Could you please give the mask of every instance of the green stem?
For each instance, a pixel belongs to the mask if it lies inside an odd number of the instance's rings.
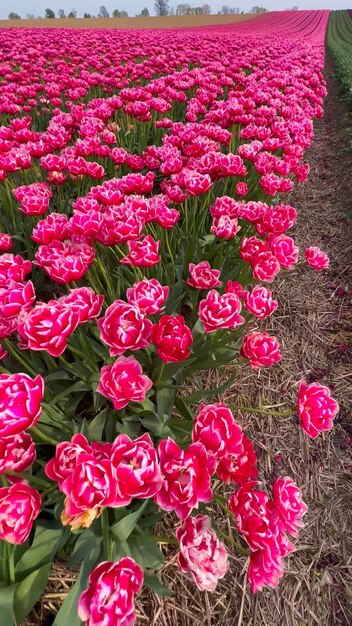
[[[8,339],[4,339],[3,342],[4,347],[7,349],[8,353],[25,367],[33,376],[37,376],[37,373],[27,361],[28,360],[24,359],[12,345],[10,341]]]
[[[102,538],[103,540],[104,556],[107,561],[112,561],[112,548],[110,540],[109,531],[110,527],[109,524],[108,509],[104,508],[101,515]]]
[[[32,435],[37,438],[44,443],[48,443],[47,444],[56,446],[59,442],[44,434],[37,426],[33,426],[30,430]]]
[[[244,548],[239,542],[237,542],[228,535],[222,531],[218,531],[218,534],[230,545],[234,548],[236,548],[240,553],[244,555],[249,556],[249,551]]]
[[[278,412],[268,411],[263,409],[259,409],[251,407],[234,405],[231,405],[231,408],[235,410],[241,410],[247,412],[254,413],[271,416],[276,417],[286,417],[290,416],[295,415],[295,412],[291,410],[292,411],[282,412]]]
[[[156,535],[154,535],[154,539],[157,543],[162,544],[169,545],[179,545],[179,543],[175,537],[167,537]]]
[[[10,544],[8,544],[8,572],[9,584],[11,585],[15,583],[15,570],[14,555],[15,547]]]
[[[217,495],[213,495],[213,499],[226,514],[231,517],[233,515],[232,514],[227,505],[227,501],[224,497]],[[226,505],[225,503],[226,501]]]
[[[7,543],[5,540],[1,540],[3,541],[0,541],[0,545],[2,561],[2,581],[1,579],[2,584],[6,587],[9,583],[8,576],[7,555]]]
[[[154,380],[154,384],[156,384],[160,382],[162,380],[164,372],[165,367],[165,363],[163,362],[161,366],[159,375],[155,381]]]

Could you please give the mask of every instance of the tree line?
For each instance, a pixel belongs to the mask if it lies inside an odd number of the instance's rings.
[[[169,0],[155,0],[154,5],[155,14],[158,16],[177,15],[175,16],[190,15],[208,15],[212,13],[211,7],[208,3],[197,7],[193,7],[186,3],[179,4],[175,7],[169,5]],[[116,18],[129,17],[127,11],[118,9],[112,11],[111,15],[103,4],[96,16],[86,12],[84,13],[83,17],[86,18],[96,17],[101,18],[108,18],[112,17]],[[77,18],[77,11],[73,8],[67,15],[63,9],[59,9],[56,14],[52,8],[46,8],[44,17],[49,19],[60,18],[58,19],[69,18]],[[235,14],[246,13],[246,11],[241,11],[240,8],[223,5],[217,14]],[[268,12],[266,8],[259,6],[255,6],[247,13],[256,14]],[[11,20],[22,19],[20,15],[14,12],[10,12],[7,19]],[[146,6],[137,16],[150,17],[149,9]],[[26,19],[34,19],[42,16],[36,16],[30,13],[26,13]],[[293,7],[292,10],[297,10],[298,7]]]

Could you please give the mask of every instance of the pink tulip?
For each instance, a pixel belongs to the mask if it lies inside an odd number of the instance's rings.
[[[301,521],[308,509],[306,505],[302,500],[302,492],[290,477],[281,478],[281,477],[276,479],[273,485],[273,499],[278,516],[284,530],[295,537],[298,535],[298,530],[304,526],[304,523]]]
[[[127,556],[114,563],[104,561],[94,568],[89,576],[88,587],[81,595],[78,602],[78,614],[80,619],[85,622],[85,626],[130,626],[134,626],[135,622],[134,595],[141,589],[143,581],[143,569]]]
[[[113,304],[108,307],[103,317],[98,320],[98,325],[102,341],[110,347],[110,356],[120,356],[127,350],[136,350],[142,348],[146,348],[150,343],[150,339],[152,326],[152,322],[146,318],[136,305],[128,304],[121,300],[115,300]]]
[[[132,498],[150,498],[156,495],[162,486],[163,480],[156,450],[149,434],[147,433],[132,441],[127,435],[121,434],[114,441],[111,452],[111,462],[115,470],[116,477],[118,482],[123,485],[123,490],[125,494]]]
[[[156,345],[158,355],[164,363],[180,362],[188,358],[191,353],[190,347],[193,341],[191,329],[186,324],[182,315],[173,316],[165,315],[160,318],[159,322],[154,325],[152,329],[152,342]]]
[[[22,433],[33,426],[38,420],[42,412],[41,403],[43,399],[44,391],[44,379],[39,375],[33,379],[26,374],[22,373],[9,375],[7,374],[0,374],[0,435],[2,438]]]
[[[308,384],[303,380],[300,384],[298,393],[297,410],[300,420],[301,427],[305,431],[307,435],[314,439],[318,436],[320,432],[331,430],[333,426],[333,420],[336,416],[339,410],[339,406],[336,400],[331,397],[331,393],[329,388],[317,382]]]
[[[219,579],[225,575],[229,567],[228,560],[228,555],[224,544],[220,542],[214,531],[211,527],[211,519],[207,516],[201,514],[196,517],[188,517],[176,531],[176,536],[180,544],[180,551],[178,557],[178,563],[181,570],[191,578],[199,590],[214,591],[217,585]]]
[[[217,461],[226,455],[238,454],[243,451],[242,438],[242,429],[235,421],[231,411],[224,402],[215,404],[202,406],[195,419],[192,431],[192,440],[194,443],[199,442],[203,444],[208,453],[214,455]]]
[[[127,289],[126,294],[129,303],[138,307],[144,314],[149,315],[161,312],[169,294],[169,286],[163,286],[155,279],[151,279],[143,278],[142,281],[134,283],[132,288]]]
[[[188,278],[187,283],[191,286],[197,289],[210,289],[222,285],[221,281],[219,281],[220,274],[220,270],[212,269],[208,261],[202,261],[196,265],[192,263],[189,266],[190,277]]]
[[[28,537],[31,531],[33,523],[39,514],[41,506],[41,496],[37,491],[25,483],[16,483],[11,486],[0,488],[0,539],[16,545],[24,543]]]
[[[130,402],[143,402],[147,392],[153,385],[152,381],[144,374],[141,366],[137,360],[132,356],[128,357],[120,356],[112,366],[104,366],[101,370],[100,381],[96,391],[111,400],[116,410],[120,410]]]
[[[243,293],[243,302],[247,310],[258,318],[260,319],[264,319],[274,313],[278,306],[278,302],[272,299],[272,295],[271,290],[258,285],[253,288],[251,292],[245,291]]]
[[[184,520],[189,516],[193,508],[198,508],[198,502],[206,502],[212,499],[211,477],[215,470],[215,460],[213,456],[208,455],[203,445],[199,443],[192,444],[185,450],[181,450],[177,444],[170,438],[162,440],[159,445],[159,454],[161,471],[164,478],[162,486],[155,497],[155,501],[161,509],[168,511],[174,510],[179,519]]]
[[[244,336],[242,341],[242,345],[240,353],[243,358],[247,358],[252,368],[257,369],[270,366],[282,360],[279,343],[276,337],[269,336],[267,332],[253,332]]]
[[[238,296],[231,292],[221,295],[215,290],[210,290],[205,299],[201,300],[199,304],[199,318],[203,325],[205,332],[213,332],[221,328],[229,329],[233,329],[245,322],[244,318],[240,315],[241,307],[241,303]]]
[[[23,472],[28,470],[32,465],[36,457],[36,449],[32,437],[27,433],[23,432],[12,436],[0,439],[0,474],[6,473],[6,471],[17,472]]]
[[[305,256],[307,263],[313,267],[316,271],[320,272],[324,270],[329,268],[330,261],[328,256],[325,252],[321,251],[319,247],[315,246],[311,246],[305,250]]]
[[[126,265],[131,265],[137,267],[151,267],[159,263],[161,259],[159,255],[160,241],[155,241],[149,234],[140,241],[129,241],[128,244],[129,254],[122,258],[120,262]]]

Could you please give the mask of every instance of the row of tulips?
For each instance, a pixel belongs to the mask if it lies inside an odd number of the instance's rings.
[[[255,445],[244,431],[235,404],[203,401],[234,386],[236,365],[260,370],[283,360],[279,339],[267,333],[261,323],[280,306],[269,286],[278,274],[305,263],[320,272],[330,267],[327,255],[313,244],[304,251],[304,260],[288,230],[296,224],[297,212],[285,195],[306,179],[310,168],[302,159],[313,138],[313,117],[321,117],[325,87],[322,75],[324,37],[328,13],[318,12],[269,15],[250,23],[231,27],[175,31],[172,40],[166,32],[92,31],[38,30],[0,30],[0,197],[1,201],[0,268],[0,525],[2,581],[9,595],[1,626],[21,622],[45,586],[55,554],[81,564],[80,576],[55,619],[55,626],[132,626],[135,622],[135,597],[144,583],[157,592],[168,593],[155,575],[165,559],[160,544],[178,545],[178,567],[201,590],[212,591],[229,569],[228,547],[219,539],[212,516],[212,501],[229,514],[240,538],[237,547],[249,556],[248,579],[252,592],[277,586],[284,572],[284,558],[295,549],[288,536],[297,537],[307,509],[298,486],[287,476],[276,478],[269,495],[261,487]],[[311,439],[330,429],[339,407],[326,386],[300,381],[296,410],[302,428]],[[230,377],[218,388],[203,389],[200,372],[229,366]],[[156,536],[156,524],[165,528],[172,536]]]

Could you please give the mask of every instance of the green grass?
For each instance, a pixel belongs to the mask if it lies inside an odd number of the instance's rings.
[[[345,97],[352,103],[352,18],[350,13],[346,10],[342,11],[331,11],[327,32],[327,46],[335,64],[338,77],[342,85]]]

